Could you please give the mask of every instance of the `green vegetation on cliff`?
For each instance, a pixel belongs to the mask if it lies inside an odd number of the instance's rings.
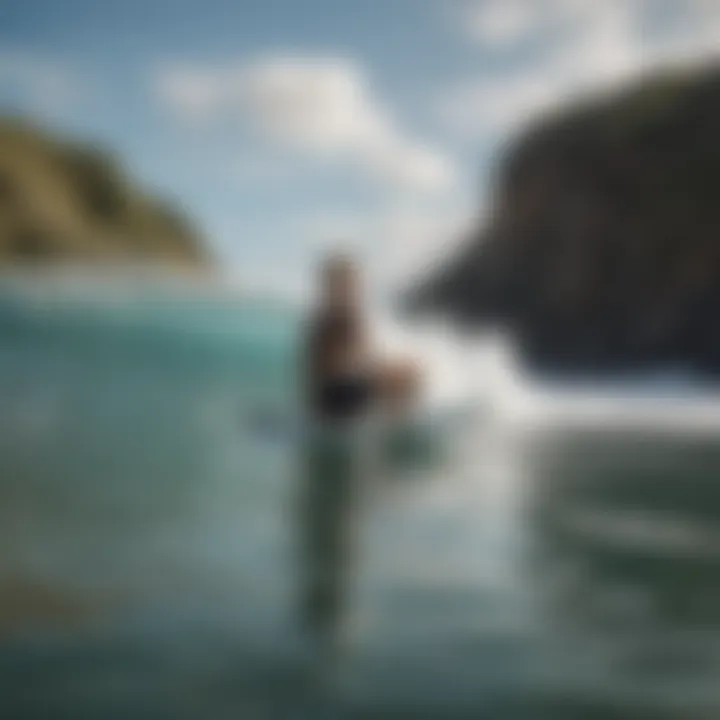
[[[96,262],[122,262],[151,261],[183,266],[195,266],[205,263],[205,253],[198,232],[184,215],[140,189],[111,155],[95,147],[55,137],[23,120],[0,117],[0,266],[61,261]]]

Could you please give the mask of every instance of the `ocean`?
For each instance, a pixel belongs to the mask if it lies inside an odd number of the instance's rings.
[[[291,438],[261,439],[249,420],[259,410],[292,413],[297,403],[295,371],[302,314],[288,303],[205,286],[187,287],[139,279],[113,282],[4,277],[0,294],[0,718],[44,718],[203,718],[457,717],[550,720],[569,718],[711,718],[720,717],[720,532],[720,410],[709,392],[654,382],[650,393],[635,382],[611,389],[546,386],[475,363],[461,380],[459,397],[484,405],[457,433],[448,460],[431,474],[377,488],[359,513],[359,554],[351,595],[352,642],[328,671],[314,674],[293,611],[299,571],[295,538],[298,446]],[[445,363],[441,372],[457,390],[459,369]]]

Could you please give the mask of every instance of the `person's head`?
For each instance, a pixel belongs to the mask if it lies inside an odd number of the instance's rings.
[[[346,255],[335,254],[328,257],[323,261],[321,271],[321,293],[323,302],[327,305],[334,307],[347,307],[356,305],[360,298],[360,281],[358,268],[352,258]]]

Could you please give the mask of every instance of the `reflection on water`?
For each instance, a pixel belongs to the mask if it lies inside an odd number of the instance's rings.
[[[291,610],[296,579],[293,539],[293,454],[291,445],[264,445],[246,434],[241,417],[260,403],[289,403],[293,320],[266,306],[145,299],[86,312],[84,306],[14,298],[1,302],[0,396],[0,716],[14,718],[388,717],[403,712],[433,717],[556,718],[716,717],[720,702],[716,692],[720,616],[720,539],[716,533],[720,444],[711,434],[654,434],[641,429],[547,427],[529,432],[497,424],[472,429],[456,465],[432,480],[379,490],[364,518],[364,550],[354,589],[355,644],[329,683],[311,682]]]
[[[533,574],[555,649],[574,664],[559,681],[567,688],[571,676],[590,693],[617,705],[655,708],[655,712],[675,709],[682,718],[716,713],[720,703],[716,680],[720,664],[720,536],[716,530],[720,503],[717,481],[720,476],[720,441],[712,435],[681,432],[650,433],[646,427],[621,432],[612,427],[603,429],[556,429],[536,437],[533,449],[535,490],[529,520],[535,542],[532,553],[538,572]]]

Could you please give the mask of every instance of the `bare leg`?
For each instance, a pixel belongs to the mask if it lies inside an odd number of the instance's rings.
[[[350,579],[354,563],[353,532],[355,505],[357,462],[350,442],[321,441],[308,448],[305,460],[305,475],[301,509],[303,568],[301,607],[303,625],[314,640],[326,645],[334,644],[340,626],[346,614]]]

